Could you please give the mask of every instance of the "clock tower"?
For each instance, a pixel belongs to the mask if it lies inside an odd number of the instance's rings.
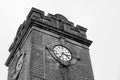
[[[8,68],[8,80],[94,80],[94,78],[91,63],[89,52],[89,46],[91,45],[92,41],[87,39],[86,34],[87,29],[79,25],[74,26],[74,24],[67,19],[67,18],[60,14],[56,14],[54,15],[52,14],[44,15],[44,12],[35,8],[32,8],[25,21],[20,26],[18,29],[17,33],[14,40],[9,49],[10,54],[5,64]]]

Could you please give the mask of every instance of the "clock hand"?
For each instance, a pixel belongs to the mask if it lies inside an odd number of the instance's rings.
[[[60,57],[61,59],[62,55],[64,55],[63,51]]]
[[[70,59],[70,55],[64,54],[66,56]]]

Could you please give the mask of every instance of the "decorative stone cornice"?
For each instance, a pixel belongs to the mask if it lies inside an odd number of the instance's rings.
[[[81,44],[83,44],[89,47],[92,42],[93,41],[88,40],[86,36],[86,33],[87,29],[79,25],[74,26],[74,23],[73,23],[69,21],[68,20],[67,18],[60,14],[55,14],[55,15],[48,13],[47,17],[46,15],[45,17],[44,12],[35,8],[32,8],[30,12],[27,17],[27,20],[29,20],[29,19],[36,24],[38,24],[35,26],[39,25],[41,25],[37,27],[39,28],[43,28],[50,31],[50,32],[53,31],[58,33],[65,34],[62,36],[66,35],[66,37],[68,36],[72,36],[69,38],[74,38],[74,40],[79,40],[77,41],[81,43],[82,41],[83,43]],[[43,27],[40,27],[41,26]]]
[[[17,50],[21,49],[21,45],[23,42],[28,33],[32,27],[33,26],[37,27],[41,29],[42,29],[52,32],[61,36],[63,36],[78,42],[85,45],[89,47],[91,45],[92,41],[88,40],[86,37],[86,33],[87,29],[79,25],[78,25],[75,27],[73,23],[69,21],[68,20],[67,18],[60,14],[54,14],[56,15],[49,14],[46,16],[45,17],[44,12],[35,8],[32,8],[30,12],[27,17],[26,21],[23,22],[18,29],[16,36],[14,40],[9,49],[10,55],[8,58],[8,59],[5,64],[7,66],[8,66],[14,56],[16,50]]]
[[[75,24],[69,21],[68,20],[67,18],[60,14],[57,14],[53,15],[49,13],[48,14],[46,17],[44,14],[44,12],[35,8],[32,8],[28,16],[27,15],[27,19],[31,19],[31,18],[39,21],[54,27],[59,29],[60,30],[68,32],[76,35],[82,37],[86,38],[86,33],[87,29],[79,25],[76,25],[76,27],[73,25]]]

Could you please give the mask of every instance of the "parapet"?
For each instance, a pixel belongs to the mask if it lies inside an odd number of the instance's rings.
[[[60,14],[55,14],[55,15],[48,13],[47,17],[46,15],[45,17],[44,12],[35,8],[32,8],[29,14],[28,13],[27,19],[33,19],[48,25],[50,25],[50,26],[55,28],[61,31],[71,33],[69,34],[73,34],[81,37],[86,38],[86,33],[87,29],[79,25],[74,26],[74,23],[69,21],[66,17]]]

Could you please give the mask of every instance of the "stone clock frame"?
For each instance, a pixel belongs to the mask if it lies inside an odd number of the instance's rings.
[[[52,57],[53,57],[59,62],[63,65],[65,66],[69,66],[74,64],[81,59],[80,58],[80,57],[77,56],[73,48],[70,46],[66,44],[65,45],[65,40],[61,38],[59,39],[61,40],[57,41],[49,42],[51,43],[46,45],[46,49],[48,50]],[[66,48],[70,51],[71,55],[71,60],[67,61],[63,61],[56,57],[53,50],[54,47],[57,46],[58,45],[62,46]]]
[[[91,62],[89,52],[89,46],[91,45],[92,41],[87,39],[86,33],[87,29],[79,25],[74,26],[74,24],[67,19],[67,18],[60,14],[56,14],[54,15],[52,14],[44,15],[44,12],[35,8],[32,8],[25,21],[19,27],[15,38],[9,49],[10,55],[7,60],[5,64],[8,68],[9,66],[8,73],[8,80],[13,80],[17,78],[10,75],[14,75],[15,71],[15,66],[18,60],[20,59],[16,58],[16,57],[18,50],[24,50],[25,52],[24,61],[19,72],[21,75],[19,76],[19,80],[94,80],[94,79]],[[71,59],[67,61],[63,61],[56,57],[54,53],[53,49],[56,45],[60,45],[63,46],[69,50],[71,54]],[[22,68],[22,72],[21,70]]]

